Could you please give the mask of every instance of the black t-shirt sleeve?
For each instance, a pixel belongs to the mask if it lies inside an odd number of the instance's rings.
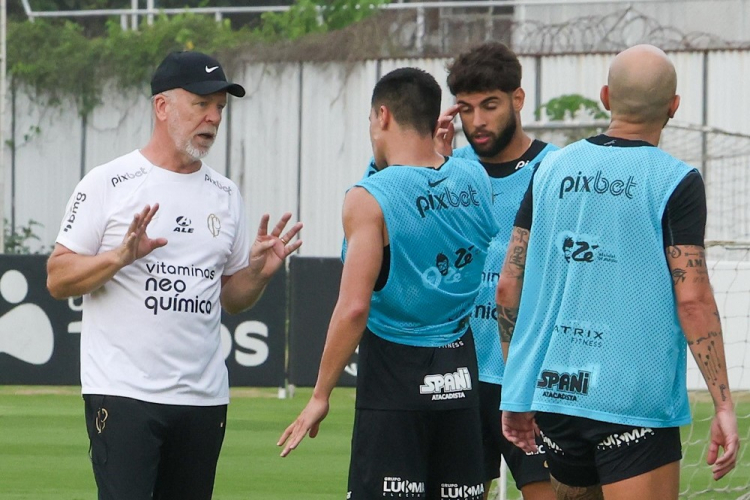
[[[532,178],[529,183],[529,185],[523,198],[515,219],[514,226],[529,230],[531,230],[533,210],[533,182],[539,163],[537,163],[533,168]]]
[[[698,171],[694,170],[685,176],[672,193],[669,199],[662,218],[662,226],[664,238],[664,246],[687,245],[705,246],[705,230],[707,218],[707,211],[705,185],[702,177]]]

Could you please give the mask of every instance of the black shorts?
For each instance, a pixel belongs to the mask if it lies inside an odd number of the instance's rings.
[[[401,410],[442,410],[475,407],[480,406],[477,387],[478,373],[475,348],[470,328],[462,337],[444,347],[419,347],[404,345],[388,341],[366,330],[359,345],[357,378],[356,409]]]
[[[352,441],[347,500],[380,500],[396,498],[404,498],[434,500],[482,500],[484,491],[482,470],[476,465],[482,461],[479,415],[477,407],[451,410],[428,411],[356,410]]]
[[[539,452],[528,454],[508,441],[502,433],[500,404],[502,385],[480,382],[479,389],[485,480],[487,482],[499,477],[501,454],[505,460],[519,490],[523,487],[531,483],[550,480],[543,446],[539,440]]]
[[[659,428],[635,427],[558,414],[537,412],[536,421],[542,433],[550,474],[562,483],[571,486],[584,487],[599,484],[609,484],[640,475],[681,459],[680,427]]]
[[[349,477],[349,499],[356,500],[397,498],[474,500],[481,499],[484,491],[483,483],[481,435],[475,347],[470,330],[452,344],[441,347],[415,347],[389,342],[365,330],[359,349],[356,406]]]
[[[90,453],[100,500],[209,500],[212,496],[216,467],[226,428],[227,405],[203,407],[155,404],[129,398],[86,394],[84,398],[87,430],[90,441]]]

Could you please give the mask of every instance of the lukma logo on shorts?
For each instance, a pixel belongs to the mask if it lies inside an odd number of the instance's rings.
[[[444,400],[466,398],[464,391],[472,390],[472,384],[471,375],[467,367],[459,367],[456,372],[451,373],[426,375],[424,378],[424,384],[420,386],[420,394],[432,394],[432,400]]]
[[[453,499],[470,500],[483,498],[484,490],[484,485],[482,484],[471,485],[447,484],[443,483],[441,486],[441,499]]]
[[[383,497],[404,497],[408,498],[412,496],[417,497],[422,497],[425,492],[425,482],[420,482],[412,481],[398,477],[384,477],[383,484]]]
[[[615,433],[608,436],[597,445],[597,449],[612,449],[616,447],[626,446],[630,446],[648,438],[650,436],[656,435],[652,428],[641,427],[643,428],[634,428],[629,431],[624,431],[620,433]]]

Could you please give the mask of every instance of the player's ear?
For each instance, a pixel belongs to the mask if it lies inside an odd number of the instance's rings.
[[[525,91],[520,87],[512,92],[512,97],[513,107],[515,112],[519,112],[522,110],[525,100]]]
[[[672,100],[669,107],[668,114],[668,115],[670,119],[674,118],[676,112],[679,107],[680,101],[680,97],[679,95],[675,95]]]
[[[379,108],[377,115],[377,119],[379,123],[381,129],[386,130],[393,119],[393,117],[389,110],[386,106],[382,105]]]
[[[610,107],[609,94],[609,90],[608,85],[604,85],[601,90],[600,93],[600,99],[604,107],[607,111],[611,111]]]
[[[166,96],[162,94],[158,94],[153,97],[153,110],[155,115],[158,120],[162,121],[166,120],[166,107],[168,103]]]

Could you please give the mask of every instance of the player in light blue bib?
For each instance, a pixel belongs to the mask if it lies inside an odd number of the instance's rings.
[[[517,215],[497,291],[498,314],[503,336],[512,340],[506,370],[514,376],[505,380],[502,405],[504,435],[527,451],[535,450],[534,421],[540,430],[557,495],[581,498],[635,498],[649,500],[677,500],[681,451],[679,427],[691,422],[686,383],[686,340],[706,381],[716,409],[708,457],[717,480],[734,468],[738,444],[737,425],[728,383],[719,315],[708,278],[704,247],[706,208],[703,180],[695,169],[657,148],[663,127],[680,104],[676,91],[676,70],[664,52],[650,45],[639,45],[622,52],[611,62],[608,84],[601,91],[603,105],[613,114],[606,134],[574,143],[548,155],[539,165]],[[718,458],[718,447],[724,448],[724,455]]]
[[[438,144],[444,153],[472,161],[489,176],[493,191],[492,212],[499,228],[491,243],[482,274],[482,281],[471,312],[471,325],[474,335],[478,366],[484,454],[485,490],[489,491],[490,482],[499,476],[501,456],[505,459],[517,486],[526,500],[551,500],[555,497],[550,485],[543,452],[528,455],[507,441],[502,434],[500,423],[500,402],[505,369],[498,327],[495,299],[495,291],[517,210],[531,180],[533,168],[548,152],[556,150],[555,146],[530,138],[522,129],[520,113],[524,103],[525,94],[521,86],[521,66],[515,54],[502,43],[486,43],[459,55],[449,67],[448,85],[457,102],[441,115],[436,136]],[[454,133],[452,121],[458,114],[468,145],[451,151]]]
[[[433,77],[417,68],[402,68],[385,75],[374,88],[370,118],[370,136],[378,172],[361,180],[346,194],[343,212],[346,245],[339,297],[331,320],[313,397],[295,422],[287,428],[280,441],[285,456],[309,433],[314,437],[328,410],[328,399],[345,365],[359,344],[356,404],[347,499],[356,500],[402,496],[482,500],[484,492],[483,474],[476,466],[482,459],[476,355],[469,321],[491,239],[498,231],[491,209],[492,189],[486,173],[473,162],[444,156],[435,151],[433,139],[440,111],[441,89]]]

